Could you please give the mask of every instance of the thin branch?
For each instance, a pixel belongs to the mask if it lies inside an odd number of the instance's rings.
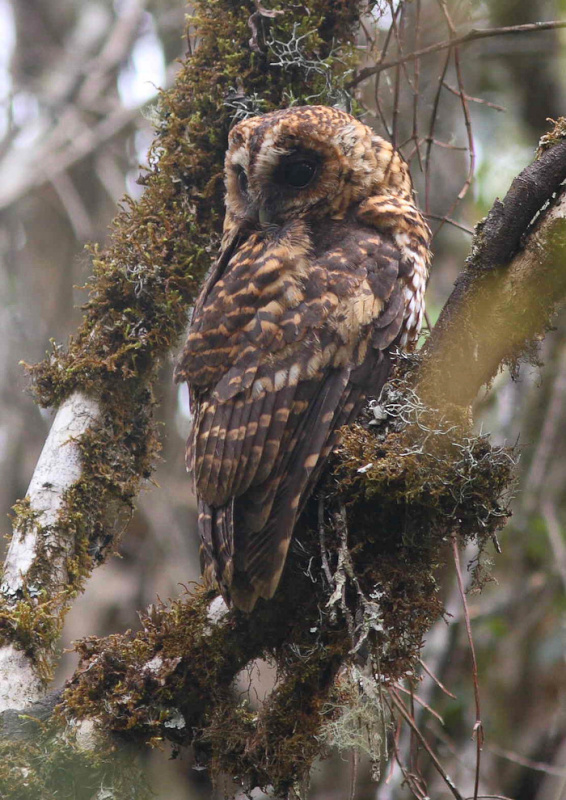
[[[82,199],[81,195],[68,172],[62,172],[52,178],[52,184],[60,200],[74,233],[76,239],[80,241],[85,241],[91,238],[93,234],[93,225],[88,211]]]
[[[523,505],[528,515],[533,513],[540,503],[540,493],[546,479],[549,463],[555,451],[556,438],[562,424],[562,415],[566,398],[566,348],[563,347],[553,383],[551,397],[544,416],[544,421],[525,481],[525,488],[523,496]]]
[[[482,98],[475,97],[468,94],[465,95],[467,101],[477,103],[501,112],[505,112],[508,110],[506,108],[497,104],[488,101]],[[460,96],[460,91],[446,82],[444,82],[443,85],[448,91],[457,96]]]
[[[419,705],[437,719],[440,724],[445,725],[444,721],[440,714],[433,709],[427,702],[418,696],[418,695],[402,686],[400,683],[396,683],[396,689],[401,692],[408,695]]]
[[[455,695],[447,689],[437,676],[434,675],[425,662],[421,659],[419,659],[419,663],[424,670],[434,682],[441,690],[445,694],[453,699],[457,699]]]
[[[420,92],[420,60],[414,61],[414,85],[412,86],[413,92],[413,120],[412,137],[414,141],[420,170],[424,169],[418,133],[418,119]],[[415,49],[419,48],[421,28],[421,0],[416,0],[415,41]]]
[[[377,111],[386,133],[391,141],[392,136],[392,132],[389,128],[381,103],[379,96],[380,78],[380,73],[377,73],[374,88],[374,98]],[[388,29],[378,62],[379,65],[384,62],[387,52],[393,37],[393,23]],[[392,22],[398,13],[401,13],[402,5],[400,4],[397,9],[392,10]]]
[[[563,538],[562,527],[558,518],[556,507],[555,503],[549,498],[545,497],[542,502],[541,509],[546,525],[547,533],[553,555],[553,565],[559,574],[564,592],[566,592],[566,545]]]
[[[431,45],[391,61],[385,61],[372,67],[361,70],[345,87],[349,89],[359,84],[370,77],[386,70],[431,54],[462,44],[467,44],[477,40],[502,35],[519,34],[558,29],[566,27],[566,21],[553,20],[555,21],[531,23],[520,25],[486,29],[473,29],[467,33],[458,37]]]
[[[474,230],[471,228],[462,224],[451,218],[444,215],[440,215],[429,213],[425,214],[425,216],[428,219],[438,220],[450,225],[470,235],[474,236]]]
[[[430,121],[429,132],[426,140],[427,144],[425,154],[425,211],[427,214],[430,210],[431,163],[432,147],[434,139],[434,132],[438,115],[438,110],[442,89],[452,54],[450,49],[446,55],[438,82],[432,109]]]
[[[533,760],[493,744],[486,748],[487,751],[499,757],[507,760],[524,767],[550,775],[562,778],[566,778],[566,768],[554,767],[547,763]]]
[[[468,141],[469,165],[467,175],[463,186],[455,199],[444,216],[450,218],[458,204],[465,198],[473,179],[475,164],[475,152],[473,135],[471,121],[467,99],[465,92],[461,67],[459,46],[453,48],[455,67],[458,85],[458,96],[460,97]],[[447,7],[446,0],[438,0],[439,4],[448,27],[450,37],[453,42],[456,38],[456,29]],[[443,226],[444,222],[441,222],[434,234],[438,233]],[[445,85],[444,77],[441,84]]]
[[[468,191],[474,176],[475,160],[475,148],[471,120],[467,98],[465,93],[461,65],[459,48],[455,48],[454,53],[456,71],[460,96],[461,100],[468,140],[469,162],[468,172],[465,183],[458,195],[457,201],[463,200]],[[446,216],[452,215],[455,205],[450,210]]]
[[[483,726],[481,719],[481,708],[479,692],[479,686],[478,669],[467,601],[462,578],[459,551],[459,543],[455,534],[452,538],[452,546],[458,586],[464,613],[465,626],[472,660],[472,668],[475,706],[476,712],[476,720],[473,731],[473,736],[476,742],[476,757],[474,791],[473,799],[478,800],[481,760],[481,753],[484,739]]]
[[[404,704],[392,689],[389,693],[393,706],[401,715],[428,754],[436,769],[456,800],[464,800],[454,783],[442,766],[433,750],[420,730]]]

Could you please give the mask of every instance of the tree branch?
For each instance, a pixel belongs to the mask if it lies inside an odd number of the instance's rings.
[[[350,89],[358,85],[372,76],[405,63],[414,61],[424,56],[429,55],[464,44],[479,40],[496,36],[537,32],[562,28],[566,27],[566,21],[553,21],[530,23],[521,25],[484,29],[472,29],[466,34],[452,38],[448,40],[436,43],[393,60],[381,62],[374,66],[363,69],[350,81],[346,84],[346,88]]]
[[[460,275],[425,348],[420,384],[427,400],[434,405],[453,403],[463,406],[469,405],[483,385],[489,382],[503,365],[515,366],[526,348],[548,328],[557,307],[566,297],[566,271],[563,266],[566,243],[566,191],[560,187],[566,179],[566,141],[563,137],[564,122],[559,120],[554,138],[556,142],[517,177],[503,201],[497,200],[485,220],[478,225],[466,270]],[[558,191],[558,196],[548,208],[542,210]]]
[[[47,603],[50,614],[57,616],[57,605],[64,606],[64,591],[69,583],[69,560],[75,549],[74,531],[67,528],[65,497],[81,477],[83,471],[80,450],[76,440],[100,419],[100,403],[77,392],[60,406],[33,475],[26,497],[26,509],[18,517],[5,561],[0,590],[4,612],[4,624],[14,629],[36,625],[43,608]],[[44,674],[35,668],[35,664],[45,664],[52,646],[52,638],[44,635],[35,642],[33,660],[9,641],[0,648],[0,712],[8,708],[23,708],[37,701],[44,690]],[[26,604],[32,594],[38,599],[36,613],[26,620],[21,603]],[[36,632],[28,629],[27,637],[31,638]]]

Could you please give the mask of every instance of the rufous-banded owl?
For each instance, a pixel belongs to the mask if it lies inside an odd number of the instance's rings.
[[[218,584],[227,601],[248,612],[259,598],[272,598],[280,579],[295,524],[339,437],[339,429],[356,418],[367,396],[379,396],[397,349],[413,347],[421,325],[429,258],[429,230],[416,206],[408,167],[394,148],[349,114],[327,107],[307,105],[244,120],[231,130],[226,158],[226,214],[220,255],[197,300],[187,341],[176,368],[175,380],[188,382],[194,422],[187,444],[187,463],[198,498],[202,564],[205,578]]]

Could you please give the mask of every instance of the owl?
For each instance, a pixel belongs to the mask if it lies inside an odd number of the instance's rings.
[[[193,420],[185,455],[198,500],[202,568],[206,580],[217,585],[228,602],[249,613],[259,598],[271,599],[279,583],[295,524],[340,437],[340,428],[355,420],[367,396],[379,396],[398,348],[413,348],[421,325],[429,259],[430,232],[416,206],[408,167],[391,145],[349,114],[330,107],[307,106],[278,111],[242,121],[231,130],[225,164],[226,210],[221,252],[196,302],[186,344],[175,370],[175,380],[188,382]]]

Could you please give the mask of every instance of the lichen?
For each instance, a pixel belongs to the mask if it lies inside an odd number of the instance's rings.
[[[354,750],[367,756],[372,766],[372,779],[379,780],[382,765],[387,760],[387,737],[390,719],[383,699],[381,682],[375,680],[374,676],[365,674],[357,665],[352,665],[341,674],[337,683],[340,693],[335,705],[328,709],[327,718],[321,727],[319,737],[322,744],[337,749],[341,752],[350,752]]]
[[[566,117],[560,117],[556,120],[548,120],[554,123],[554,126],[552,130],[542,136],[539,141],[539,146],[537,152],[537,159],[546,151],[552,148],[558,143],[566,138]]]

